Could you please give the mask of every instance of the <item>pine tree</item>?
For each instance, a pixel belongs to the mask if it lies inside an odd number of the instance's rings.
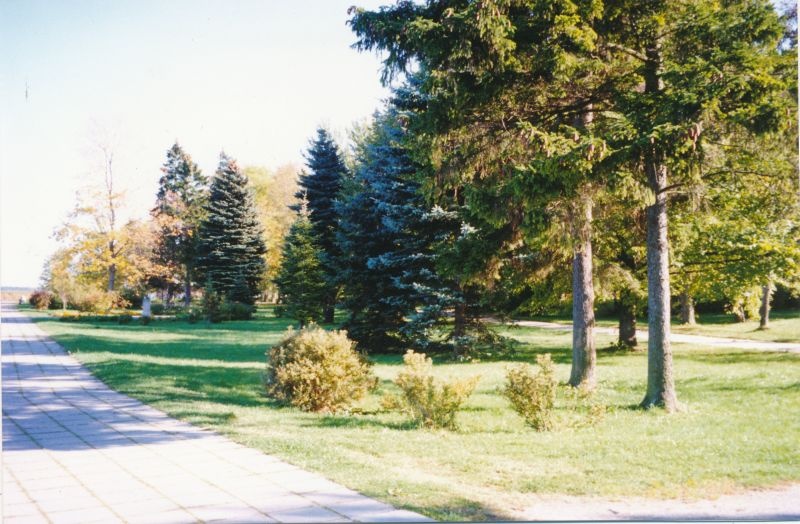
[[[151,213],[160,226],[157,252],[158,262],[165,270],[160,277],[163,286],[169,288],[177,282],[183,282],[185,306],[190,305],[197,245],[197,232],[203,216],[208,179],[177,142],[167,152],[167,159],[163,166],[155,206]]]
[[[204,278],[212,282],[215,290],[228,300],[238,299],[252,305],[259,292],[259,284],[265,270],[263,232],[248,183],[235,161],[222,153],[216,174],[212,181],[208,201],[205,207],[206,217],[201,224],[199,233],[198,268]],[[240,291],[242,279],[249,290],[249,297]]]
[[[296,196],[307,201],[309,218],[322,253],[322,262],[327,284],[324,320],[333,323],[334,309],[339,290],[337,285],[336,264],[338,253],[336,249],[335,234],[338,218],[335,204],[347,173],[343,158],[328,130],[318,128],[316,139],[311,142],[306,158],[310,172],[301,174],[299,181],[300,190]]]
[[[290,317],[298,320],[301,326],[322,319],[327,287],[324,270],[321,263],[322,253],[307,213],[304,207],[291,227],[283,248],[282,264],[275,281],[285,313]]]

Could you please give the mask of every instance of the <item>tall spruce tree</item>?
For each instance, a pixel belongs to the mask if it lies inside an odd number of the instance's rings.
[[[283,248],[282,264],[275,280],[284,311],[286,315],[297,320],[301,326],[318,321],[322,318],[325,302],[327,285],[321,261],[322,252],[318,245],[315,233],[304,206],[287,234]]]
[[[296,196],[306,201],[310,220],[322,251],[322,264],[325,272],[327,285],[324,318],[324,322],[333,322],[335,305],[339,292],[338,279],[336,273],[337,248],[335,239],[338,217],[335,204],[347,173],[343,157],[329,132],[323,128],[319,128],[315,139],[311,141],[306,157],[309,172],[301,174],[299,180],[300,189]]]
[[[219,165],[211,184],[208,202],[205,207],[206,215],[200,226],[198,253],[198,268],[203,282],[210,281],[216,291],[229,300],[253,304],[259,292],[259,286],[265,269],[263,232],[248,182],[233,159],[221,152]],[[243,283],[250,294],[242,292]]]
[[[339,275],[345,290],[344,304],[350,315],[345,325],[350,335],[364,347],[371,349],[388,350],[427,346],[431,326],[443,319],[445,310],[453,306],[451,290],[436,273],[433,246],[440,228],[453,224],[442,222],[440,215],[430,213],[415,178],[419,168],[411,158],[404,142],[405,134],[400,121],[402,117],[396,107],[390,106],[384,113],[376,115],[371,132],[358,152],[355,179],[359,189],[338,205],[340,220],[337,238],[341,254]]]
[[[194,273],[199,225],[204,215],[204,206],[207,196],[208,179],[177,142],[167,152],[167,158],[163,166],[154,208],[151,213],[158,224],[160,229],[157,247],[158,264],[165,269],[159,279],[170,294],[175,282],[183,282],[184,302],[186,306],[190,305]]]

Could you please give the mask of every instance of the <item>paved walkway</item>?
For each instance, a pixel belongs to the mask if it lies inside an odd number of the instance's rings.
[[[90,523],[94,522],[165,523],[212,522],[256,523],[269,522],[397,522],[430,521],[418,514],[396,509],[258,451],[237,444],[221,436],[174,419],[131,398],[110,390],[46,335],[26,317],[4,303],[2,311],[3,473],[3,523]]]
[[[739,349],[796,353],[800,353],[800,343],[781,343],[775,342],[694,335],[671,332],[669,339],[673,342]],[[536,321],[520,320],[512,323],[516,325],[566,331],[572,331],[571,324]],[[595,332],[617,336],[618,332],[617,328],[603,327],[595,327]],[[648,331],[637,330],[637,338],[641,341],[648,341]]]

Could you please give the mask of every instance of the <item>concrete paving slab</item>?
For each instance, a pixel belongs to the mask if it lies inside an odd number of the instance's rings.
[[[347,522],[380,519],[375,521],[430,521],[419,514],[397,510],[281,460],[239,445],[220,435],[171,418],[161,412],[107,388],[28,319],[6,303],[2,309],[3,437],[5,523],[77,523],[108,522],[181,524],[195,522],[267,523],[278,522]]]

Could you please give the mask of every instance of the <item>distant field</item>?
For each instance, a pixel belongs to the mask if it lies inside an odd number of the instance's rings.
[[[26,300],[34,290],[34,288],[16,287],[4,287],[0,289],[0,301],[5,302],[18,302],[20,297]]]
[[[374,370],[381,380],[379,389],[358,405],[358,413],[320,416],[277,405],[264,395],[262,383],[266,349],[279,340],[288,323],[262,308],[258,320],[211,325],[159,320],[146,326],[96,322],[59,322],[43,313],[31,312],[37,322],[110,386],[177,417],[216,430],[243,444],[280,457],[384,501],[443,520],[481,520],[514,518],[514,510],[534,503],[538,494],[675,497],[698,498],[800,480],[797,445],[800,428],[800,355],[743,351],[674,344],[677,391],[687,411],[672,415],[635,409],[645,390],[646,354],[599,352],[599,390],[595,399],[608,407],[608,414],[593,426],[581,426],[582,416],[562,386],[556,412],[561,425],[557,430],[543,434],[526,427],[499,392],[509,362],[439,363],[435,372],[444,377],[480,375],[478,388],[458,417],[459,431],[431,431],[412,427],[403,414],[379,410],[380,394],[397,390],[391,381],[402,367],[399,355],[374,356]],[[554,356],[558,380],[565,381],[569,375],[570,334],[531,328],[507,328],[503,331],[523,343],[515,361],[533,362],[537,354],[548,352]],[[614,337],[600,335],[597,347],[608,347]]]

